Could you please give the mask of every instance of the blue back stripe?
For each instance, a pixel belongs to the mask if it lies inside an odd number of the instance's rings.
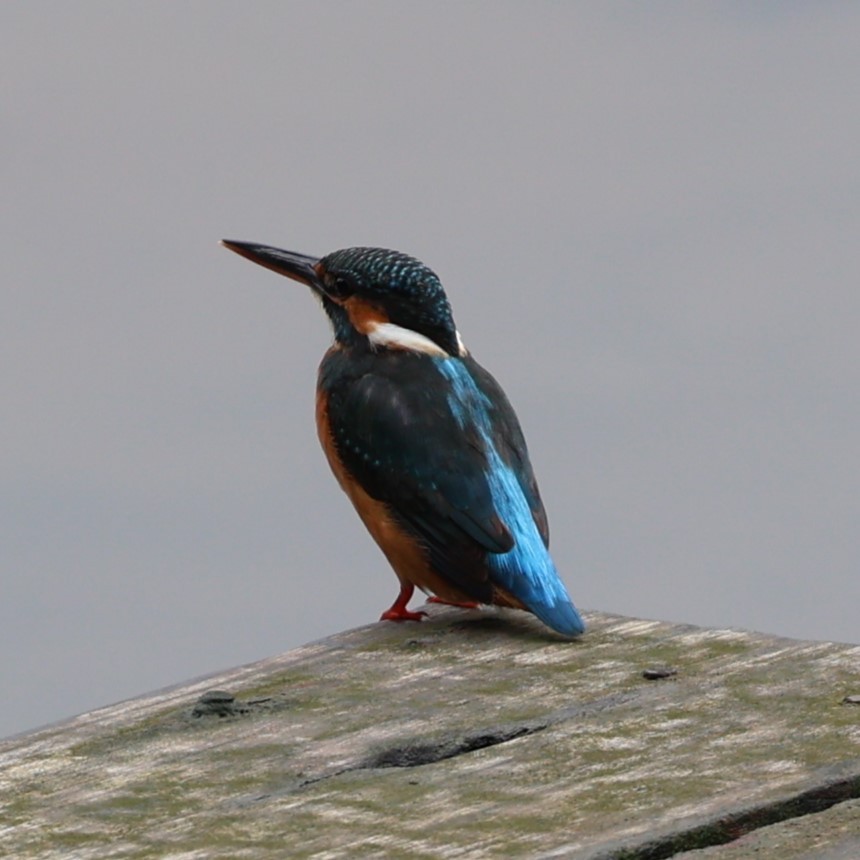
[[[480,390],[463,362],[456,358],[433,359],[440,372],[451,385],[447,403],[462,430],[473,425],[484,443],[488,466],[487,478],[495,509],[513,536],[516,544],[508,552],[500,554],[488,553],[487,563],[493,573],[493,579],[521,601],[544,622],[560,632],[575,636],[584,631],[584,625],[570,598],[538,531],[527,500],[514,470],[503,461],[493,441],[491,410],[492,405],[484,393]]]

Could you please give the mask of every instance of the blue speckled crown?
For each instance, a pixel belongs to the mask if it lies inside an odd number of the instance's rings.
[[[450,346],[450,338],[456,338],[456,330],[450,305],[438,276],[422,262],[402,252],[380,248],[355,247],[339,250],[328,254],[321,261],[326,271],[334,275],[343,275],[350,279],[355,292],[371,300],[376,299],[389,312],[392,322],[432,336],[442,334],[447,342],[445,346]]]

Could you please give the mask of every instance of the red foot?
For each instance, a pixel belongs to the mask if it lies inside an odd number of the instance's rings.
[[[401,589],[397,599],[392,606],[381,615],[380,620],[386,620],[398,622],[407,621],[419,621],[428,614],[423,611],[409,611],[406,607],[414,592],[414,586],[406,583],[401,583]]]
[[[428,614],[424,611],[410,611],[405,609],[399,610],[392,608],[382,613],[379,620],[385,620],[398,622],[409,621],[420,621]]]
[[[469,609],[477,609],[481,605],[476,602],[459,602],[446,600],[434,595],[427,599],[427,603],[435,603]]]

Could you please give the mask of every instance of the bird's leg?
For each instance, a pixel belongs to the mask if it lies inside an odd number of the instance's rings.
[[[476,602],[466,601],[467,602],[449,601],[434,595],[427,599],[427,603],[435,603],[469,609],[475,609],[479,608],[480,604]]]
[[[427,613],[423,611],[409,611],[406,607],[414,592],[414,587],[411,583],[401,582],[401,587],[400,592],[397,598],[390,608],[381,615],[380,620],[385,620],[401,622],[402,621],[420,621]]]

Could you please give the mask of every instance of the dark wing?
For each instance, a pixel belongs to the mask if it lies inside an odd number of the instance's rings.
[[[379,354],[363,365],[332,352],[321,369],[320,384],[328,395],[328,417],[333,440],[346,467],[373,498],[385,502],[398,522],[424,544],[434,570],[476,600],[488,602],[492,592],[484,559],[487,553],[507,553],[514,545],[513,538],[494,507],[486,475],[487,459],[478,433],[463,429],[456,421],[446,400],[446,387],[430,358],[405,352]]]

